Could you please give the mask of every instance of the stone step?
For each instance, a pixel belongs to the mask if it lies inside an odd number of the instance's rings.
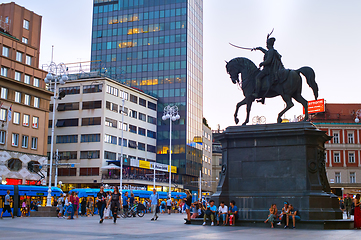
[[[57,217],[57,213],[56,209],[58,208],[54,207],[49,207],[45,206],[47,207],[40,207],[39,206],[38,211],[31,211],[30,213],[30,217]]]

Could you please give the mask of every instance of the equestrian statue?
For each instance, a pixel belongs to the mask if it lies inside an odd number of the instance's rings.
[[[301,96],[302,86],[302,80],[300,73],[305,76],[307,83],[313,91],[316,101],[318,97],[318,86],[315,80],[315,74],[312,68],[306,66],[295,70],[285,69],[282,63],[280,54],[274,48],[275,38],[270,37],[273,31],[267,35],[267,50],[261,47],[253,48],[247,48],[241,47],[231,44],[232,46],[243,49],[252,51],[259,50],[264,54],[264,61],[259,64],[259,68],[249,59],[242,57],[235,58],[228,62],[226,62],[226,69],[233,83],[240,85],[241,88],[245,97],[242,101],[237,104],[234,116],[235,123],[238,124],[238,110],[243,105],[247,105],[247,114],[246,119],[243,125],[246,125],[249,121],[249,115],[252,104],[255,100],[264,104],[266,98],[272,98],[280,95],[286,104],[286,107],[278,115],[277,122],[279,123],[283,122],[281,118],[284,113],[294,106],[292,98],[303,105],[305,112],[304,122],[308,120],[308,102]],[[241,82],[239,79],[239,74],[241,74]]]

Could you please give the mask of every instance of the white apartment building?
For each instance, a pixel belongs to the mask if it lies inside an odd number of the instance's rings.
[[[203,145],[202,168],[202,190],[203,194],[210,194],[208,193],[212,191],[212,130],[207,126],[203,123],[202,129],[203,131],[203,138],[202,136],[203,141]]]
[[[111,162],[119,166],[121,155],[121,140],[123,128],[123,153],[125,166],[141,165],[139,161],[152,162],[156,160],[156,120],[157,99],[138,90],[127,86],[108,78],[100,77],[96,78],[77,79],[69,81],[64,85],[59,87],[59,92],[66,92],[65,98],[56,101],[54,145],[54,153],[58,148],[61,163],[69,163],[70,166],[59,166],[58,173],[58,180],[63,182],[63,190],[75,187],[98,187],[100,183],[119,183],[119,171],[101,169]],[[50,113],[48,137],[48,154],[50,157],[52,117]],[[134,175],[133,168],[129,167],[122,170],[125,176]],[[122,101],[124,97],[124,122],[122,122]],[[52,104],[49,109],[52,111]]]

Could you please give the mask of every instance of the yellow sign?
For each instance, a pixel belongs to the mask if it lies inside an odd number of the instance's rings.
[[[139,160],[139,167],[141,168],[150,169],[150,162],[145,161],[141,160]]]

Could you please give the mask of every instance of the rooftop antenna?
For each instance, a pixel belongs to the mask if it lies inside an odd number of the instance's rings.
[[[52,45],[52,49],[51,58],[51,62],[53,62],[53,55],[54,49],[54,45]]]

